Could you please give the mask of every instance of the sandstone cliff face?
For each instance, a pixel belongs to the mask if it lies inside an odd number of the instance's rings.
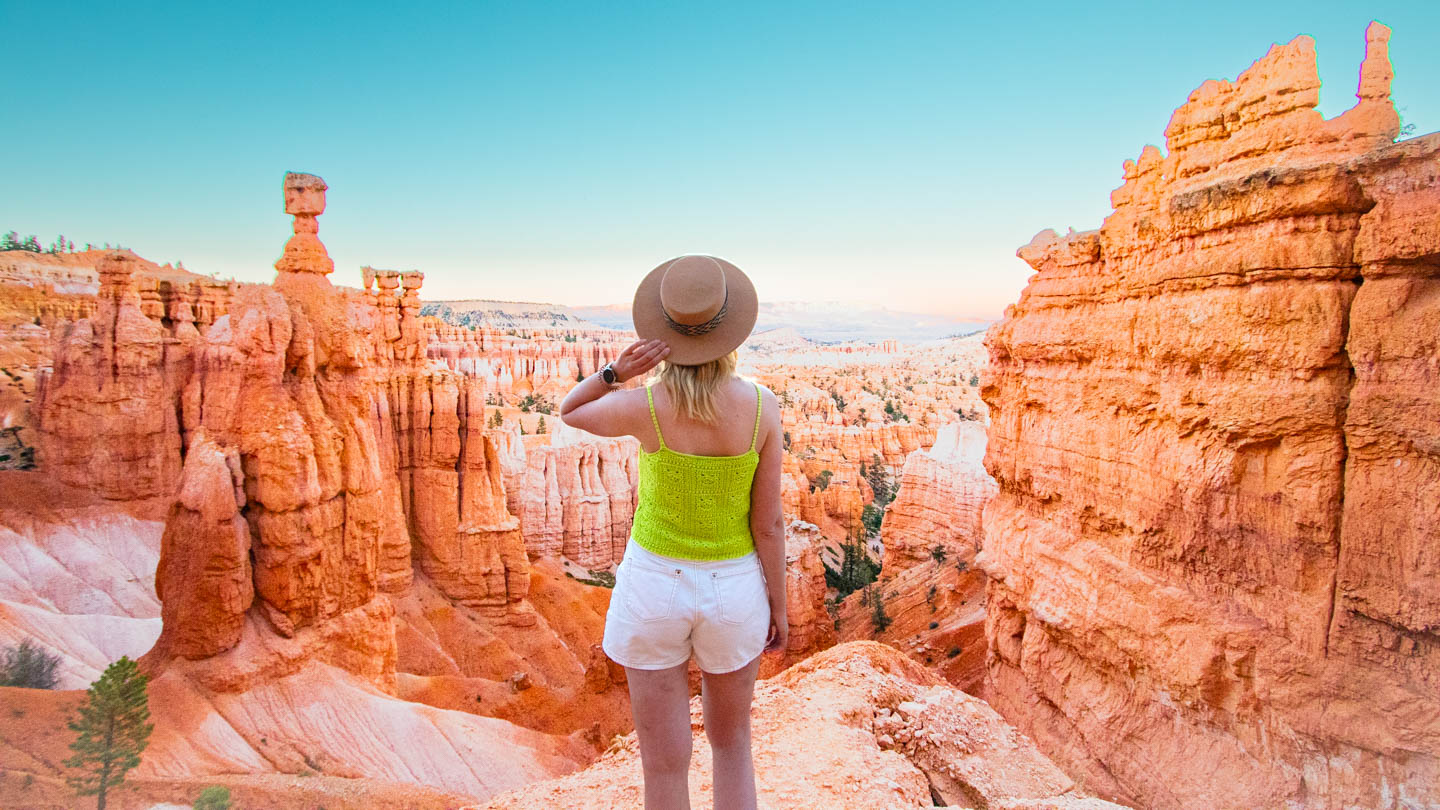
[[[528,565],[517,519],[508,511],[499,451],[495,438],[485,430],[482,394],[477,383],[442,372],[431,372],[392,379],[392,405],[400,451],[397,461],[405,507],[420,566],[448,597],[488,610],[493,615],[514,614],[519,621],[529,621],[521,605],[528,588]]]
[[[931,559],[937,547],[943,549],[943,559],[971,561],[980,547],[982,512],[998,488],[983,466],[986,441],[984,426],[977,422],[959,422],[942,427],[930,449],[914,451],[906,458],[895,499],[887,508],[881,530],[883,552],[881,577],[890,578],[917,563]]]
[[[942,426],[932,447],[908,455],[895,499],[887,508],[881,530],[881,569],[878,581],[868,589],[848,596],[836,615],[842,640],[873,639],[888,643],[941,674],[952,684],[974,694],[982,690],[986,648],[983,630],[986,580],[974,563],[982,538],[981,515],[998,488],[983,466],[986,439],[983,424],[967,421]],[[874,600],[879,600],[888,626],[877,626]]]
[[[1388,28],[1371,25],[1356,108],[1327,122],[1313,109],[1319,88],[1312,41],[1303,37],[1273,50],[1233,82],[1206,82],[1175,114],[1167,130],[1168,156],[1148,146],[1111,197],[1116,209],[1097,232],[1039,236],[1019,253],[1039,273],[987,340],[992,358],[982,391],[993,416],[986,464],[1001,489],[984,514],[983,565],[989,577],[987,693],[999,710],[1090,784],[1148,807],[1419,807],[1440,802],[1440,642],[1433,556],[1421,552],[1440,524],[1440,455],[1434,440],[1440,393],[1435,366],[1440,258],[1439,136],[1391,145],[1399,124],[1389,97]]]
[[[826,608],[827,584],[821,554],[823,539],[817,526],[793,518],[786,526],[786,608],[789,631],[788,645],[784,655],[776,658],[768,657],[762,660],[762,676],[804,659],[835,644],[837,639],[833,620]]]
[[[559,425],[551,444],[527,448],[524,478],[520,481],[518,511],[526,546],[531,557],[564,557],[586,568],[601,569],[619,563],[628,540],[637,498],[638,472],[637,461],[638,441],[631,437],[601,438]]]
[[[153,497],[160,490],[169,496],[178,470],[164,422],[169,417],[161,411],[145,411],[141,402],[155,404],[164,385],[183,375],[189,344],[226,309],[235,284],[192,274],[182,268],[155,265],[126,250],[89,250],[77,253],[43,254],[9,250],[0,256],[0,468],[30,469],[35,448],[50,452],[50,466],[72,483],[92,479],[110,500]],[[35,432],[42,407],[52,412],[49,440]],[[106,481],[83,469],[91,459],[107,466]],[[153,376],[146,371],[158,349],[161,362]],[[54,364],[57,349],[66,355],[66,363]],[[103,300],[107,315],[96,317]]]
[[[110,500],[135,500],[172,495],[180,473],[180,428],[175,402],[188,349],[183,340],[169,336],[161,324],[144,315],[134,277],[137,262],[131,256],[116,252],[100,260],[100,300],[94,316],[65,329],[57,354],[53,376],[40,378],[37,391],[40,420],[40,461],[66,484],[91,487]]]
[[[757,784],[760,806],[874,808],[950,806],[1004,808],[1011,810],[1118,810],[1119,806],[1087,796],[1067,776],[983,702],[950,687],[888,647],[869,641],[836,646],[757,686],[753,717]],[[643,781],[634,734],[622,739],[606,756],[583,772],[497,796],[485,808],[636,807],[643,805]],[[695,735],[690,777],[692,805],[709,807],[712,788],[711,760],[698,696],[691,703],[691,725]]]

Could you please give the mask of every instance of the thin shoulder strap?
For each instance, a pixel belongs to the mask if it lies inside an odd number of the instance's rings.
[[[757,396],[757,410],[751,448],[752,451],[756,450],[763,406],[763,402],[760,385],[757,381],[755,384]]]
[[[661,432],[659,423],[656,415],[653,398],[653,385],[646,385],[647,400],[652,421],[659,444],[660,449],[666,449],[666,445]]]

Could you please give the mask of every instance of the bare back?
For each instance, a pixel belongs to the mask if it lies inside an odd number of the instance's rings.
[[[732,456],[744,454],[750,449],[756,423],[757,396],[755,383],[737,376],[727,379],[716,395],[718,424],[710,425],[680,415],[669,392],[663,384],[653,384],[655,411],[666,446],[675,452],[704,456]],[[659,448],[659,440],[652,430],[639,430],[636,434],[646,452],[656,452]],[[763,432],[757,443],[757,449],[765,443]]]

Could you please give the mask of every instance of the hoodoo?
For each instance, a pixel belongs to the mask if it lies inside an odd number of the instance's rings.
[[[1047,230],[1018,252],[1038,273],[989,338],[990,368],[983,394],[993,417],[986,462],[1000,489],[984,516],[983,566],[989,575],[987,694],[997,709],[1093,787],[1146,808],[1416,807],[1440,804],[1440,562],[1432,552],[1440,525],[1440,448],[1435,441],[1440,385],[1440,134],[1394,143],[1400,123],[1389,97],[1388,28],[1370,25],[1356,107],[1328,121],[1315,110],[1320,83],[1309,37],[1278,46],[1233,81],[1207,81],[1176,111],[1166,131],[1168,154],[1147,146],[1112,196],[1115,209],[1099,230],[1060,237]]]

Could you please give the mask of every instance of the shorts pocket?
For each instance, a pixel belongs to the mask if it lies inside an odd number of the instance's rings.
[[[672,616],[679,579],[679,572],[672,570],[663,570],[653,567],[641,566],[625,561],[620,566],[621,581],[617,585],[622,603],[631,617],[640,622],[653,622],[668,619]]]
[[[767,606],[767,595],[763,576],[757,564],[756,569],[737,572],[728,576],[720,575],[712,578],[720,622],[732,625],[743,625],[753,620],[762,607]]]

